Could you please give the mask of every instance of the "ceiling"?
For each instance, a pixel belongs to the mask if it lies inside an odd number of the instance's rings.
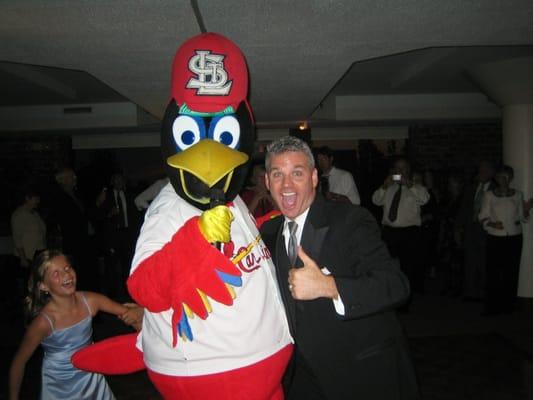
[[[105,102],[124,102],[126,98],[88,73],[83,71],[6,62],[0,62],[0,83],[3,94],[0,98],[0,106],[27,106],[51,104],[66,104],[75,103],[79,104]]]
[[[479,63],[533,54],[533,1],[461,0],[344,0],[240,1],[236,0],[148,1],[144,0],[86,1],[58,0],[4,0],[0,5],[0,83],[3,95],[0,99],[0,107],[57,104],[131,101],[154,116],[160,118],[169,99],[170,66],[177,47],[186,39],[205,30],[222,33],[237,43],[247,57],[251,78],[250,100],[258,123],[265,126],[288,125],[311,118],[317,107],[333,95],[456,92],[480,91],[465,75],[466,70]]]

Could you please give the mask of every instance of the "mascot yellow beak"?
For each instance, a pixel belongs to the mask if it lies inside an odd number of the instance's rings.
[[[204,139],[186,150],[171,156],[167,158],[167,164],[174,168],[188,172],[210,187],[214,186],[220,180],[239,166],[247,162],[249,158],[247,154],[240,152],[211,139]]]

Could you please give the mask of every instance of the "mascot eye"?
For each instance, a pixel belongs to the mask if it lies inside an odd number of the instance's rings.
[[[203,124],[198,122],[195,118],[184,115],[180,115],[174,122],[172,128],[174,140],[177,146],[181,150],[185,150],[190,147],[199,142],[205,135]]]
[[[217,119],[213,119],[210,126],[211,134],[212,139],[225,145],[235,150],[239,146],[240,138],[240,125],[237,119],[233,116],[224,116]]]

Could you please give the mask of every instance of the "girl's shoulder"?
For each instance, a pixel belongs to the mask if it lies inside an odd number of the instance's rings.
[[[41,309],[41,312],[36,316],[33,319],[28,326],[27,333],[38,336],[44,339],[44,338],[48,336],[53,332],[54,328],[54,317],[45,313]]]
[[[81,301],[85,303],[85,305],[93,316],[99,311],[102,303],[102,299],[106,299],[106,296],[96,292],[86,291],[77,291],[76,293]]]
[[[53,305],[49,302],[43,306],[39,313],[35,318],[36,319],[38,318],[44,321],[49,325],[51,326],[52,330],[52,332],[55,328],[58,318],[60,318],[57,311]]]
[[[80,300],[90,302],[99,301],[97,300],[103,296],[103,295],[99,293],[90,291],[76,291],[77,295]]]

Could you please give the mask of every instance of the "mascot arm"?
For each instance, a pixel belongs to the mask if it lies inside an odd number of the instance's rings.
[[[257,229],[260,229],[263,224],[268,221],[278,216],[282,215],[280,211],[278,210],[273,210],[259,217],[256,217],[255,222],[256,220],[256,225]]]
[[[130,334],[113,337],[103,340],[82,349],[73,354],[71,361],[74,366],[79,369],[108,375],[127,374],[136,372],[145,369],[142,352],[136,348],[137,333]]]
[[[187,314],[191,317],[195,314],[203,319],[207,318],[210,308],[209,298],[226,305],[233,305],[232,293],[227,283],[235,279],[240,279],[241,272],[232,262],[205,239],[199,227],[199,217],[193,217],[186,222],[161,249],[142,261],[128,280],[128,288],[133,300],[155,314],[172,308],[172,326],[177,327],[173,331],[173,346],[177,344],[177,329]]]

